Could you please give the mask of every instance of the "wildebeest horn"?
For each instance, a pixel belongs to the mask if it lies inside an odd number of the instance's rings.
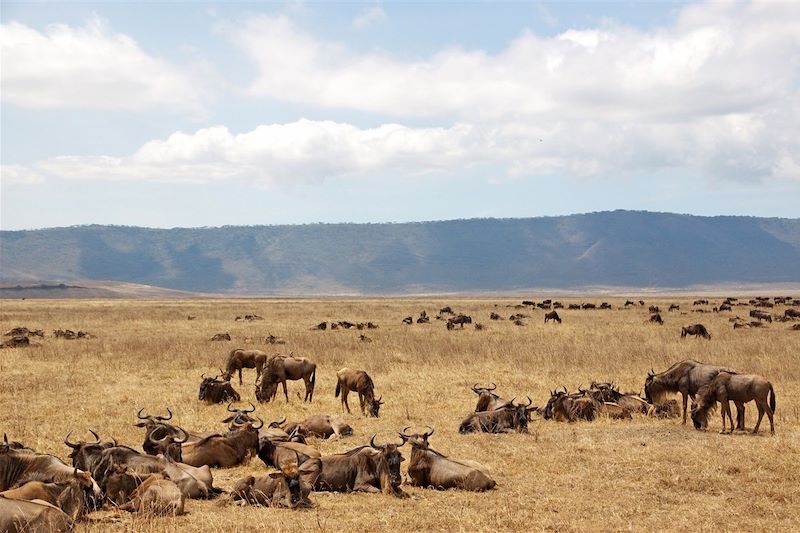
[[[530,407],[528,406],[532,405],[532,399],[528,396],[526,396],[528,403],[524,406],[526,407]]]
[[[654,370],[652,367],[648,372],[648,377],[653,377],[655,374]]]
[[[253,402],[249,402],[251,407],[249,410],[245,409],[244,412],[246,413],[250,413],[254,412],[256,408],[255,407],[252,403]]]
[[[377,401],[379,404],[383,404],[382,400],[382,396],[380,397],[379,397]]]
[[[253,423],[252,426],[255,429],[259,429],[263,427],[264,423],[264,422],[261,418],[257,417],[257,419],[260,423],[260,425],[256,426]]]
[[[374,441],[376,434],[373,434],[373,435],[370,441],[370,446],[373,448],[381,450],[383,448],[380,446],[375,444]]]
[[[495,383],[491,383],[492,387],[487,389],[488,390],[495,390],[497,387]]]
[[[410,438],[411,436],[406,434],[406,431],[412,426],[407,426],[401,431],[403,432],[399,432],[399,435],[404,438]]]
[[[429,426],[425,426],[431,431],[426,431],[423,435],[423,440],[424,438],[427,442],[427,439],[434,433],[435,429]]]
[[[98,434],[94,431],[90,429],[90,433],[95,437],[96,441],[93,443],[90,444],[99,444],[101,439],[100,438]]]
[[[205,380],[206,379],[207,379],[204,373],[201,373],[201,379]]]
[[[163,421],[171,420],[173,416],[173,414],[169,408],[167,408],[167,411],[169,416],[167,417],[158,416],[154,417],[158,420]]]
[[[231,409],[233,402],[229,402],[228,406],[227,407],[227,411],[230,412],[239,412],[239,410],[237,409]]]
[[[142,416],[142,412],[144,411],[144,408],[142,408],[137,412],[137,416],[139,419],[143,419],[143,420],[148,418],[150,417],[144,416]]]
[[[271,422],[269,426],[271,428],[278,427],[285,423],[287,419],[285,418],[287,417],[283,417],[281,420],[277,421]]]
[[[177,430],[181,433],[182,437],[181,439],[176,438],[172,438],[174,442],[180,444],[184,443],[188,440],[189,436],[187,432],[179,426],[175,426],[176,431]]]
[[[64,441],[64,444],[73,449],[77,449],[81,446],[78,444],[74,444],[68,441],[70,434],[71,436],[71,430],[65,437],[63,443]]]
[[[477,388],[478,384],[479,383],[475,383],[472,387],[472,391],[476,393],[477,394],[479,394],[479,389]]]

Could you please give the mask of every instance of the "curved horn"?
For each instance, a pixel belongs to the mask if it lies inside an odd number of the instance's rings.
[[[486,389],[491,391],[496,389],[497,387],[495,383],[491,383],[492,386],[493,387]]]
[[[255,411],[256,409],[256,408],[252,402],[249,402],[251,407],[249,410],[244,410],[245,413],[251,413]]]
[[[182,428],[178,426],[175,426],[175,429],[180,432],[182,438],[178,439],[179,438],[173,438],[173,442],[180,444],[184,443],[188,441],[189,437],[188,433]]]
[[[4,442],[7,446],[9,443],[8,438],[6,433],[5,432],[3,436],[4,440]]]
[[[476,394],[480,394],[478,387],[477,389],[478,383],[475,383],[472,387],[472,391],[476,393]]]
[[[70,434],[71,436],[71,430],[65,437],[63,443],[67,446],[73,449],[77,449],[81,446],[78,444],[74,444],[68,441]]]
[[[374,433],[370,441],[370,446],[373,448],[380,450],[382,450],[382,447],[374,443],[374,440],[376,436]]]
[[[378,403],[380,404],[384,403],[382,401],[382,394],[377,400]]]
[[[142,416],[142,412],[144,411],[144,408],[141,408],[137,413],[137,418],[144,420],[150,418],[147,416]]]
[[[173,414],[169,408],[167,408],[167,411],[169,416],[168,417],[158,416],[154,417],[158,420],[163,421],[167,421],[172,419],[173,415]]]
[[[228,412],[233,412],[237,413],[241,411],[237,409],[231,409],[233,402],[229,402],[227,409]]]
[[[206,379],[207,379],[205,375],[205,373],[201,373],[201,379],[205,380]]]
[[[532,399],[528,396],[526,396],[528,403],[524,406],[526,407],[530,407],[528,406],[532,405]]]
[[[655,373],[653,368],[651,368],[648,372],[648,377],[652,377],[655,376]]]
[[[435,429],[429,426],[425,426],[431,431],[426,431],[423,435],[423,440],[424,438],[427,442],[427,439],[434,433]]]
[[[89,443],[92,444],[99,444],[101,439],[100,438],[98,434],[94,431],[90,429],[89,431],[90,431],[95,438],[96,439],[94,443]]]
[[[251,424],[253,428],[257,430],[262,428],[264,424],[264,422],[261,418],[257,417],[257,419],[260,423],[261,424],[257,426],[253,424]]]
[[[167,431],[163,437],[159,439],[156,439],[152,437],[155,432],[150,433],[148,436],[148,441],[156,445],[160,445],[169,439],[173,438],[172,437],[171,433]]]
[[[410,438],[411,436],[406,434],[406,431],[412,426],[407,426],[398,434],[402,437],[406,438]]]
[[[283,417],[281,420],[272,422],[270,423],[269,427],[279,427],[285,423],[287,419],[285,418],[287,417]]]

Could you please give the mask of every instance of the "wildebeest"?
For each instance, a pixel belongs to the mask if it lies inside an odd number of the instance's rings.
[[[44,337],[44,331],[40,329],[32,330],[25,327],[15,327],[3,334],[5,336],[10,337],[23,336],[27,337],[36,336],[42,338]]]
[[[14,336],[0,343],[0,348],[16,348],[20,347],[35,346],[30,341],[29,337],[21,335],[17,335],[19,336]]]
[[[683,327],[682,326],[681,335],[681,339],[689,335],[697,337],[703,337],[709,340],[711,339],[711,336],[703,324],[695,324]]]
[[[705,429],[708,424],[708,417],[718,401],[722,407],[722,433],[725,433],[726,424],[725,420],[726,414],[730,423],[731,433],[734,426],[729,402],[733,401],[737,407],[737,411],[744,411],[744,404],[751,401],[755,401],[758,409],[758,418],[752,433],[757,433],[765,411],[769,419],[771,432],[774,436],[774,423],[773,416],[776,406],[774,389],[771,383],[763,377],[756,375],[744,375],[721,371],[715,378],[698,390],[696,404],[692,404],[692,420],[696,429]],[[736,424],[738,429],[745,429],[743,425]]]
[[[568,309],[573,310],[581,309],[581,305],[579,304],[568,304]]]
[[[115,443],[101,443],[99,437],[93,432],[96,438],[96,442],[86,442],[70,443],[68,433],[63,442],[72,449],[69,456],[74,467],[90,472],[100,487],[106,488],[106,476],[112,472],[115,465],[126,465],[131,472],[146,474],[160,472],[164,469],[164,460],[155,456],[146,455],[126,446],[120,446]]]
[[[30,481],[15,488],[0,493],[0,497],[15,500],[41,500],[57,507],[75,521],[79,520],[84,514],[87,509],[87,504],[93,496],[93,489],[94,481],[89,473],[75,470],[72,479],[55,482]]]
[[[708,305],[709,303],[710,302],[706,299],[698,299],[693,302],[693,305]]]
[[[495,312],[491,312],[490,315],[490,319],[493,320],[501,320],[502,318],[499,314]]]
[[[659,313],[655,313],[649,318],[649,322],[654,323],[656,323],[660,325],[663,325],[664,321]]]
[[[660,310],[658,306],[650,305],[648,309],[648,310],[651,314],[655,314],[660,312]]]
[[[305,394],[304,401],[312,402],[315,385],[316,363],[304,357],[285,356],[277,355],[270,358],[267,363],[265,371],[256,387],[256,396],[258,400],[264,402],[274,398],[277,392],[277,384],[282,384],[286,401],[288,402],[287,380],[303,380],[305,385]]]
[[[0,498],[0,531],[11,533],[46,532],[50,533],[72,531],[73,521],[69,516],[56,506],[41,500],[28,501]]]
[[[651,405],[648,410],[647,414],[649,417],[664,418],[676,418],[680,417],[681,413],[678,401],[673,398],[665,402]]]
[[[141,483],[133,492],[129,502],[118,507],[119,509],[132,512],[138,512],[149,515],[168,516],[175,516],[183,514],[186,496],[181,491],[177,484],[160,473],[154,473]]]
[[[337,383],[335,391],[335,397],[341,396],[341,402],[343,409],[350,413],[350,410],[347,399],[350,391],[356,391],[358,394],[362,415],[367,415],[375,417],[379,416],[380,407],[383,403],[381,398],[375,399],[374,394],[374,384],[371,378],[365,371],[359,370],[351,370],[347,368],[343,368],[337,372]]]
[[[186,433],[175,426],[167,423],[173,416],[171,410],[167,407],[167,416],[155,415],[147,416],[143,414],[143,408],[137,412],[137,417],[140,421],[135,424],[135,427],[145,428],[145,432],[144,441],[142,447],[145,452],[150,455],[157,455],[160,453],[167,453],[180,462],[180,443],[185,441],[180,438],[189,438]],[[177,443],[177,446],[170,447],[171,442],[166,439],[158,441],[150,438],[161,439],[169,435],[178,438],[172,442]],[[99,439],[94,432],[95,438]]]
[[[669,307],[668,311],[670,312],[676,310],[680,310],[680,305],[676,304],[671,304]]]
[[[409,316],[406,316],[402,321],[403,324],[409,325],[413,324],[413,317]]]
[[[327,329],[327,322],[322,322],[317,325],[312,327],[311,326],[311,330],[319,330],[323,331]]]
[[[259,430],[263,425],[263,421],[259,420],[260,424],[257,426],[248,422],[243,426],[224,435],[210,435],[200,440],[183,444],[182,449],[183,462],[191,466],[199,467],[205,465],[213,467],[227,468],[241,463],[250,455],[256,453],[259,442]]]
[[[308,496],[313,488],[300,477],[297,464],[291,463],[283,467],[280,471],[257,477],[247,476],[236,482],[231,492],[231,496],[234,501],[242,500],[252,505],[293,508],[300,507],[308,507],[312,505]]]
[[[800,318],[800,311],[799,311],[795,309],[786,309],[784,313],[784,317],[789,319]]]
[[[267,466],[272,466],[280,469],[290,463],[301,465],[308,460],[321,457],[319,451],[308,445],[295,442],[290,442],[274,439],[266,435],[262,435],[259,439],[257,455]]]
[[[528,398],[528,404],[515,404],[512,399],[508,404],[491,411],[475,412],[471,413],[464,418],[459,427],[459,433],[483,432],[492,433],[504,433],[516,431],[524,433],[527,432],[528,413],[536,409],[535,407],[531,408],[532,401]]]
[[[751,310],[749,313],[750,316],[759,320],[759,321],[764,320],[772,324],[772,316],[768,313],[758,310]]]
[[[580,420],[592,421],[597,417],[601,409],[602,403],[591,396],[580,393],[569,394],[565,386],[563,391],[555,390],[551,392],[551,396],[543,410],[543,419],[550,420],[573,422]]]
[[[223,377],[225,379],[230,380],[234,372],[238,371],[240,385],[243,385],[242,376],[242,368],[255,368],[257,373],[256,380],[262,375],[263,369],[267,361],[267,353],[260,350],[246,350],[238,348],[231,351],[228,356]]]
[[[473,319],[469,316],[460,314],[458,316],[452,317],[447,321],[448,329],[453,329],[453,327],[457,325],[463,328],[465,324],[471,324]]]
[[[322,457],[319,464],[319,469],[313,480],[313,488],[318,491],[329,491],[342,492],[359,491],[375,493],[381,492],[401,497],[407,496],[400,487],[401,483],[400,463],[404,460],[399,450],[399,445],[391,443],[380,445],[375,444],[373,435],[368,446],[360,446],[344,453]],[[300,470],[304,470],[305,464]]]
[[[440,490],[453,488],[471,491],[482,492],[494,488],[496,483],[485,470],[483,466],[471,461],[456,460],[451,459],[430,447],[428,439],[435,431],[431,428],[422,434],[407,434],[408,426],[399,435],[404,442],[410,444],[412,448],[408,471],[412,486],[425,487],[432,487]]]
[[[500,407],[511,404],[508,400],[502,398],[493,392],[496,388],[496,384],[491,383],[491,387],[478,387],[477,383],[472,386],[471,390],[478,395],[478,400],[475,408],[475,412],[492,411]]]
[[[549,320],[553,320],[557,322],[557,323],[561,323],[562,321],[558,314],[554,309],[553,311],[549,312],[544,315],[544,321],[546,324]]]
[[[592,303],[585,303],[581,305],[582,310],[583,309],[596,309],[596,305]]]
[[[311,415],[307,417],[302,421],[290,424],[284,428],[287,433],[291,433],[296,430],[299,435],[306,436],[312,436],[325,439],[330,438],[334,436],[339,437],[348,436],[353,434],[353,430],[342,418],[326,414],[320,414],[318,415]]]
[[[213,341],[230,341],[231,337],[229,333],[225,332],[226,333],[218,333],[212,336],[210,340]]]
[[[674,364],[667,370],[658,374],[651,369],[648,373],[644,386],[645,396],[648,402],[654,404],[662,403],[665,393],[671,393],[680,392],[683,400],[683,423],[686,424],[688,397],[694,399],[700,387],[708,383],[717,376],[720,371],[735,372],[725,367],[700,363],[693,360],[688,359]],[[741,417],[743,424],[744,410],[737,417]]]
[[[240,401],[241,397],[233,388],[229,379],[222,379],[223,376],[207,377],[202,373],[201,378],[202,380],[199,389],[198,399],[210,404],[223,403],[229,401]]]

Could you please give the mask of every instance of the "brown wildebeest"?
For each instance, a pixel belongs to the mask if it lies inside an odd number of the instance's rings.
[[[650,317],[649,322],[653,323],[657,323],[657,324],[661,325],[665,324],[660,314],[659,313],[655,313]]]
[[[651,314],[655,314],[660,312],[660,310],[658,306],[650,305],[648,309]]]
[[[470,389],[478,395],[478,401],[476,405],[475,412],[492,411],[496,409],[511,404],[508,400],[503,399],[493,392],[496,388],[496,384],[491,383],[491,387],[478,387],[477,383]]]
[[[749,314],[751,317],[759,319],[758,321],[764,320],[772,324],[772,316],[768,313],[758,310],[751,310]]]
[[[358,393],[361,411],[363,415],[378,417],[380,408],[383,403],[381,398],[375,399],[374,394],[374,384],[371,378],[365,371],[359,370],[351,370],[347,368],[342,368],[337,374],[337,385],[335,391],[335,397],[341,396],[341,401],[343,409],[350,413],[350,410],[347,399],[350,391],[354,391]]]
[[[277,392],[277,385],[282,383],[286,401],[288,402],[287,380],[303,380],[305,385],[305,394],[304,401],[312,402],[315,385],[316,364],[307,358],[301,357],[290,356],[272,356],[267,363],[267,368],[261,379],[260,387],[257,386],[257,400],[262,401],[268,401],[274,398]]]
[[[711,336],[703,324],[695,324],[683,327],[682,326],[681,335],[681,339],[689,335],[697,337],[702,337],[710,340]]]
[[[93,480],[90,474],[86,472],[80,472],[75,468],[73,478],[65,481],[47,483],[40,481],[31,481],[15,488],[0,493],[0,497],[15,500],[41,500],[59,508],[73,520],[79,520],[87,509],[87,502],[92,498]]]
[[[400,487],[401,483],[400,463],[405,460],[399,450],[399,445],[391,443],[380,445],[375,444],[373,434],[369,445],[357,447],[345,453],[321,457],[318,470],[313,478],[314,490],[342,492],[359,491],[374,493],[382,492],[400,497],[407,497]],[[315,463],[309,461],[299,469],[304,471],[307,464],[314,467]]]
[[[489,475],[483,466],[471,461],[455,460],[448,457],[429,447],[428,439],[434,432],[433,428],[428,427],[429,431],[422,434],[407,434],[408,426],[399,434],[403,441],[412,446],[411,458],[408,468],[408,473],[412,486],[425,487],[430,487],[441,490],[454,488],[464,490],[479,492],[490,490],[495,487],[496,483]]]
[[[565,386],[563,391],[556,390],[551,392],[551,396],[543,410],[543,418],[547,420],[574,422],[580,420],[592,421],[598,416],[602,403],[591,396],[580,393],[569,394]]]
[[[271,466],[281,469],[285,466],[290,463],[301,465],[310,459],[320,458],[321,455],[318,450],[308,445],[295,442],[289,442],[271,439],[269,436],[264,435],[259,438],[259,445],[257,455],[267,466]]]
[[[568,309],[571,310],[576,310],[581,309],[581,305],[579,304],[568,304]]]
[[[210,340],[213,341],[230,341],[231,337],[229,333],[225,332],[226,333],[218,333],[212,336]]]
[[[235,501],[242,500],[251,505],[292,508],[313,506],[309,498],[312,487],[300,477],[297,463],[289,463],[278,471],[264,476],[246,476],[235,483],[230,496]]]
[[[692,420],[696,429],[707,429],[709,413],[716,407],[718,401],[722,407],[722,429],[721,433],[725,433],[726,425],[725,420],[726,414],[730,423],[730,432],[733,432],[734,426],[729,402],[733,401],[737,407],[737,411],[744,408],[744,404],[755,400],[758,411],[758,419],[752,433],[757,433],[765,411],[768,416],[770,423],[771,434],[774,434],[774,422],[773,417],[776,407],[775,393],[772,384],[762,376],[737,374],[722,371],[711,381],[699,389],[697,393],[697,402],[692,404]],[[745,429],[743,425],[737,429]]]
[[[596,309],[596,305],[592,303],[585,303],[581,305],[582,310],[583,309]]]
[[[735,372],[725,367],[700,363],[693,360],[688,359],[674,364],[664,372],[657,374],[651,369],[648,373],[644,386],[645,396],[648,402],[652,404],[663,403],[665,394],[670,393],[680,392],[683,399],[683,424],[686,424],[688,397],[694,399],[700,387],[710,382],[720,371]],[[737,414],[737,420],[741,418],[741,425],[744,421],[744,408]]]
[[[37,344],[31,343],[28,336],[19,335],[10,338],[0,343],[0,348],[14,348],[32,346],[38,346]]]
[[[699,300],[695,300],[693,303],[694,306],[701,305],[708,305],[709,303],[709,301],[705,299],[697,299]]]
[[[240,385],[242,385],[242,368],[255,368],[257,373],[256,380],[262,375],[263,369],[267,361],[267,354],[260,350],[246,350],[238,348],[231,351],[227,359],[225,372],[223,378],[230,380],[234,372],[238,370]]]
[[[668,311],[671,312],[671,311],[680,310],[680,305],[676,304],[671,304],[669,307]]]
[[[183,444],[182,449],[183,462],[191,466],[199,467],[206,465],[213,467],[227,468],[239,464],[244,461],[247,456],[256,452],[258,447],[259,435],[258,429],[263,426],[263,422],[259,419],[260,425],[256,426],[251,423],[247,423],[239,429],[229,432],[225,435],[211,435],[200,440]]]
[[[75,478],[75,467],[69,467],[59,459],[51,455],[40,454],[23,449],[12,448],[8,445],[1,445],[0,450],[0,491],[5,491],[31,481],[41,481],[47,483],[70,481]],[[102,497],[102,493],[97,483],[92,481],[92,499],[99,502]],[[77,467],[79,472],[87,472],[88,469]]]
[[[562,321],[558,314],[555,310],[552,311],[544,315],[544,321],[546,324],[549,320],[553,320],[557,322],[557,323],[561,323]]]
[[[447,322],[448,326],[448,329],[452,329],[457,325],[463,329],[464,325],[472,323],[472,317],[465,315],[461,314],[450,318]]]
[[[318,330],[323,331],[327,329],[327,322],[322,322],[317,325],[312,327],[311,326],[311,330]]]
[[[64,532],[73,530],[73,520],[59,508],[51,504],[41,500],[28,501],[0,498],[0,531],[11,533],[24,532]]]
[[[335,436],[338,437],[348,436],[353,434],[353,430],[342,418],[326,414],[321,414],[307,416],[303,421],[287,425],[284,430],[288,433],[292,433],[295,429],[301,436],[312,436],[320,438],[327,439]]]
[[[648,410],[647,414],[649,417],[664,418],[678,418],[681,414],[680,407],[677,400],[673,398],[663,403],[651,405]]]
[[[784,317],[789,319],[800,318],[800,311],[799,311],[795,309],[786,309],[784,313]]]
[[[233,388],[229,379],[219,379],[223,376],[207,377],[203,373],[201,376],[202,379],[198,396],[199,400],[210,404],[223,403],[229,401],[240,401],[241,397]]]
[[[508,405],[502,406],[492,411],[476,412],[470,413],[462,422],[459,427],[459,433],[463,434],[475,432],[498,433],[507,433],[515,431],[523,433],[527,433],[528,413],[536,409],[535,407],[531,408],[532,401],[528,397],[528,404],[514,404],[513,399]]]
[[[493,320],[500,320],[503,318],[499,314],[495,312],[491,312],[490,315],[490,319]]]
[[[177,484],[160,473],[153,473],[133,491],[129,502],[118,507],[121,511],[138,512],[149,515],[166,516],[177,516],[183,514],[186,496],[181,491]]]

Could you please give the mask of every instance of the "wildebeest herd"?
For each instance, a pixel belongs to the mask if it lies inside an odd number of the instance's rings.
[[[407,483],[416,487],[486,491],[498,486],[486,468],[470,459],[451,459],[430,446],[433,428],[413,432],[411,427],[397,428],[397,442],[378,443],[375,435],[341,454],[323,455],[307,441],[314,438],[358,438],[358,433],[342,417],[320,413],[290,423],[285,418],[266,423],[255,415],[256,408],[233,408],[243,398],[230,383],[237,373],[242,386],[242,369],[256,370],[255,401],[274,401],[280,384],[288,403],[287,380],[304,380],[306,402],[313,403],[317,365],[307,358],[237,349],[228,353],[219,374],[212,378],[203,375],[198,399],[212,404],[228,403],[223,428],[193,432],[175,423],[173,412],[152,416],[139,409],[135,424],[145,431],[140,451],[94,432],[92,441],[72,440],[69,434],[63,439],[72,463],[70,467],[54,456],[42,454],[5,436],[0,450],[0,523],[3,531],[20,529],[19,524],[29,524],[35,530],[66,530],[89,510],[104,506],[130,512],[165,515],[183,514],[187,499],[218,497],[225,492],[214,486],[213,469],[245,464],[252,455],[271,469],[253,473],[235,482],[227,497],[246,504],[291,508],[313,506],[313,492],[378,492],[403,497],[403,451],[408,449]],[[603,417],[624,420],[639,416],[691,418],[696,429],[707,429],[711,412],[720,404],[723,431],[733,432],[734,426],[729,401],[737,407],[736,429],[745,429],[745,404],[754,401],[759,415],[752,432],[757,433],[765,413],[774,434],[775,390],[764,377],[740,373],[737,369],[684,360],[659,373],[651,370],[644,379],[643,394],[622,391],[612,382],[596,382],[570,393],[565,386],[550,391],[549,397],[536,406],[528,395],[523,402],[499,397],[496,385],[471,387],[478,398],[474,409],[460,421],[452,421],[460,433],[483,432],[498,433],[527,432],[528,422],[535,418],[564,422],[591,421]],[[384,401],[367,371],[342,368],[328,390],[341,399],[342,411],[349,413],[348,392],[357,393],[362,415],[378,417]],[[688,326],[681,331],[710,338],[707,329]],[[668,394],[681,393],[683,411]],[[391,398],[386,398],[387,409],[391,409]]]

